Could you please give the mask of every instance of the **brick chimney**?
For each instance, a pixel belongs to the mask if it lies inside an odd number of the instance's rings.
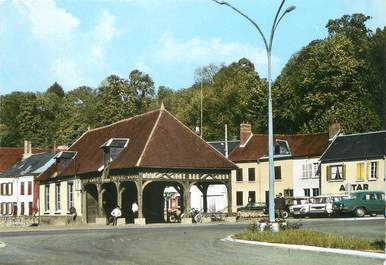
[[[337,120],[333,120],[335,121],[329,125],[329,139],[331,139],[335,137],[341,130],[341,126],[339,122]]]
[[[251,135],[252,135],[251,124],[246,123],[242,123],[241,125],[240,123],[240,145],[243,146],[244,146]]]

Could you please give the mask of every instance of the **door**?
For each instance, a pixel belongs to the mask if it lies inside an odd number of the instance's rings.
[[[94,223],[96,222],[97,212],[97,200],[88,192],[87,191],[86,199],[87,217],[87,223]]]

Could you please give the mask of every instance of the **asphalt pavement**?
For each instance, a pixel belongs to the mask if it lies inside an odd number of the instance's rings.
[[[144,227],[133,226],[127,227],[95,227],[62,229],[56,230],[39,228],[34,231],[12,232],[0,232],[0,240],[7,245],[0,249],[0,264],[118,264],[141,264],[145,265],[152,264],[235,264],[288,265],[293,264],[300,265],[305,264],[325,265],[356,264],[360,265],[373,264],[383,264],[381,260],[341,255],[280,249],[269,247],[258,247],[220,241],[229,234],[234,234],[245,228],[246,224],[188,225],[173,224],[175,225],[152,225]],[[335,231],[340,234],[349,234],[354,236],[372,239],[378,239],[385,235],[384,220],[343,221],[309,220],[291,220],[291,222],[302,222],[303,226],[328,232]]]

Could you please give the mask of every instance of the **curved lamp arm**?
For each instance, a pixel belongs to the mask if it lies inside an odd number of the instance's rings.
[[[276,24],[273,24],[274,26],[271,33],[271,37],[270,41],[271,47],[272,49],[272,42],[274,34],[278,25],[284,16],[288,13],[294,10],[295,8],[296,10],[296,6],[291,5],[293,6],[288,7],[285,11],[280,17],[277,21]]]
[[[231,8],[238,13],[244,17],[250,22],[253,24],[260,34],[263,39],[265,47],[266,47],[267,51],[270,49],[268,48],[272,45],[268,45],[267,41],[264,35],[259,27],[254,21],[241,11],[233,6],[227,2],[218,0],[211,0],[221,5],[226,5]],[[283,0],[284,3],[285,0]]]

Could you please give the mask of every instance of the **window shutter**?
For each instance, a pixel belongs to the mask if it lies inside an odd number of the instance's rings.
[[[375,176],[377,179],[380,174],[378,174],[379,169],[377,168],[379,168],[378,165],[379,164],[377,160],[375,163],[375,172],[376,176]]]
[[[344,163],[342,166],[342,179],[345,180],[346,178],[346,166]]]
[[[331,179],[331,166],[326,166],[326,172],[327,180],[330,181]]]
[[[370,163],[368,162],[366,162],[366,169],[365,167],[366,172],[365,177],[366,175],[366,179],[369,179],[370,175]]]
[[[362,179],[361,174],[361,165],[362,164],[358,163],[356,165],[356,178],[357,180],[361,180]]]

